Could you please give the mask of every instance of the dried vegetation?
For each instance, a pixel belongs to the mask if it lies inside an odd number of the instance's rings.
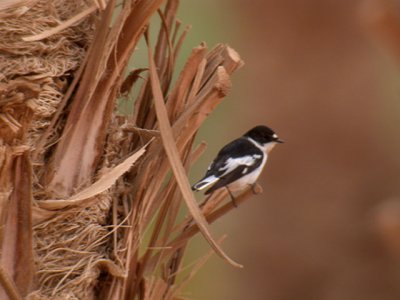
[[[225,191],[216,192],[201,208],[195,201],[186,174],[205,148],[204,144],[193,147],[194,137],[204,120],[221,101],[230,89],[230,75],[242,65],[240,57],[233,49],[221,44],[210,50],[203,44],[194,48],[176,82],[172,83],[176,61],[188,30],[176,20],[178,1],[144,0],[108,1],[56,0],[4,1],[0,6],[0,179],[1,257],[0,280],[0,299],[176,299],[185,284],[210,255],[206,255],[195,264],[187,277],[177,282],[176,276],[181,270],[181,261],[187,241],[200,231],[216,253],[234,266],[241,266],[229,258],[210,234],[208,225],[232,209],[231,202],[224,204]],[[128,63],[140,39],[146,37],[149,65],[147,69],[129,69]],[[139,92],[134,101],[133,115],[118,116],[116,99],[129,95],[134,86]],[[147,30],[150,17],[157,14],[161,21],[161,27],[153,49]],[[187,208],[188,216],[182,220],[177,217],[182,205]],[[236,199],[239,204],[249,198],[251,191],[246,191]],[[145,231],[150,232],[149,242],[143,239]]]

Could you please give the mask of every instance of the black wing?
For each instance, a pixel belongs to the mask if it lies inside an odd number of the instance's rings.
[[[245,138],[240,138],[235,140],[223,147],[209,167],[204,179],[213,175],[221,179],[213,186],[204,194],[208,194],[217,189],[233,182],[245,175],[252,172],[255,169],[261,165],[264,153],[257,147],[255,145]]]
[[[205,192],[205,195],[207,195],[218,189],[227,185],[237,180],[243,176],[247,174],[252,172],[257,166],[261,164],[261,160],[256,167],[252,167],[251,170],[249,167],[242,165],[236,168],[232,171],[229,173],[223,176],[210,188]]]

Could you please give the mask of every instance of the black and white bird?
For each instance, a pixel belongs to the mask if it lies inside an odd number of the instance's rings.
[[[232,192],[241,190],[248,186],[253,186],[256,182],[265,165],[270,151],[279,143],[284,143],[271,128],[261,125],[250,130],[241,137],[229,143],[220,150],[217,156],[209,166],[205,175],[201,180],[192,186],[193,190],[198,191],[209,188],[204,194],[209,194],[222,187],[226,187],[233,200]]]

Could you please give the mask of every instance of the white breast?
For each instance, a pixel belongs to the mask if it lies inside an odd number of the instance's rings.
[[[229,190],[232,191],[236,191],[241,190],[245,188],[250,185],[252,185],[256,182],[262,171],[264,167],[267,160],[267,154],[265,154],[262,162],[260,166],[250,173],[244,176],[228,185]]]

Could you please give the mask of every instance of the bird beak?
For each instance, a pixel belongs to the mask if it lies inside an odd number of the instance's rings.
[[[277,139],[276,142],[279,143],[284,143],[284,141],[279,139]]]

